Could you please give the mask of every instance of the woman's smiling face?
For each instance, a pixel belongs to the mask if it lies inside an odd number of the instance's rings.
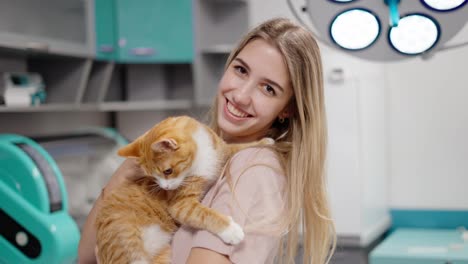
[[[275,120],[279,117],[287,117],[289,113],[286,110],[293,93],[287,67],[283,59],[281,52],[274,46],[262,39],[254,39],[245,46],[231,63],[225,72],[219,84],[218,95],[218,125],[222,132],[225,139],[229,142],[244,142],[256,140],[264,136]]]

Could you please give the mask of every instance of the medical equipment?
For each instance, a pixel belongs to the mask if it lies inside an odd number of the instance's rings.
[[[117,155],[117,150],[125,145],[129,142],[115,130],[111,128],[99,127],[87,127],[75,131],[57,135],[37,137],[33,139],[47,151],[54,160],[61,171],[64,179],[69,199],[68,206],[68,211],[80,228],[84,223],[87,216],[103,187],[109,180],[112,175],[125,159]]]
[[[312,23],[305,23],[291,0],[287,0],[289,6],[296,18],[316,33],[316,37],[323,43],[341,50],[358,57],[375,61],[395,61],[420,56],[424,59],[428,59],[436,52],[460,47],[468,45],[468,41],[460,43],[447,45],[446,43],[451,39],[465,26],[468,19],[468,9],[467,0],[384,0],[377,1],[373,0],[306,0],[306,6],[302,8]]]
[[[19,263],[23,264],[42,263],[73,263],[76,259],[79,239],[80,237],[78,228],[75,222],[68,213],[67,193],[61,172],[52,158],[44,149],[34,141],[22,136],[10,134],[0,135],[0,199],[1,203],[0,212],[0,263]]]
[[[7,106],[37,106],[45,102],[46,97],[45,86],[42,78],[39,74],[35,73],[9,72],[5,72],[1,74],[2,82],[0,85],[0,101]]]

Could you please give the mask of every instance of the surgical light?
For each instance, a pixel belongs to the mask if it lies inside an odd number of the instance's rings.
[[[427,16],[419,14],[412,14],[401,18],[398,26],[390,28],[389,33],[389,41],[392,47],[403,54],[412,55],[420,54],[429,50],[435,45],[439,38],[440,31],[437,23],[431,18]]]
[[[331,22],[330,31],[331,37],[336,44],[343,48],[351,50],[357,50],[365,48],[373,44],[379,35],[380,31],[380,24],[376,16],[364,9],[351,9],[343,12],[336,16]]]
[[[468,41],[463,40],[456,43],[448,42],[464,28],[468,26],[468,0],[305,0],[306,6],[302,8],[298,8],[293,5],[293,1],[300,3],[304,0],[287,0],[288,5],[296,18],[311,29],[320,42],[345,51],[351,55],[374,61],[397,61],[419,56],[424,59],[430,59],[435,53],[445,50],[468,46]],[[306,21],[297,10],[302,10],[311,21]]]
[[[467,1],[468,0],[420,0],[428,7],[438,11],[448,11],[456,9],[464,5]]]

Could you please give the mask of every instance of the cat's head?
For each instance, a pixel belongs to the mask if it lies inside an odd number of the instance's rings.
[[[166,190],[173,190],[178,188],[189,174],[193,159],[194,145],[191,141],[185,138],[180,138],[167,136],[161,137],[155,136],[150,133],[145,134],[123,148],[119,149],[118,154],[124,157],[137,157],[143,169],[148,176],[153,176],[160,187]]]

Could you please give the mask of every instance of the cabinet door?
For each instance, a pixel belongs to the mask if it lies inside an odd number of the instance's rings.
[[[176,63],[188,63],[192,62],[193,52],[192,21],[191,0],[142,0],[137,2],[130,0],[116,0],[117,6],[117,16],[119,43],[119,60],[125,62],[153,62]]]
[[[94,55],[94,29],[93,1],[91,0],[52,0],[42,1],[16,0],[14,1],[0,1],[0,46],[19,49],[36,49],[56,53],[76,55]]]
[[[116,43],[116,38],[115,34],[116,28],[115,9],[115,5],[114,0],[95,0],[95,17],[96,39],[96,56],[98,59],[109,60],[113,60],[117,58],[118,49]]]

